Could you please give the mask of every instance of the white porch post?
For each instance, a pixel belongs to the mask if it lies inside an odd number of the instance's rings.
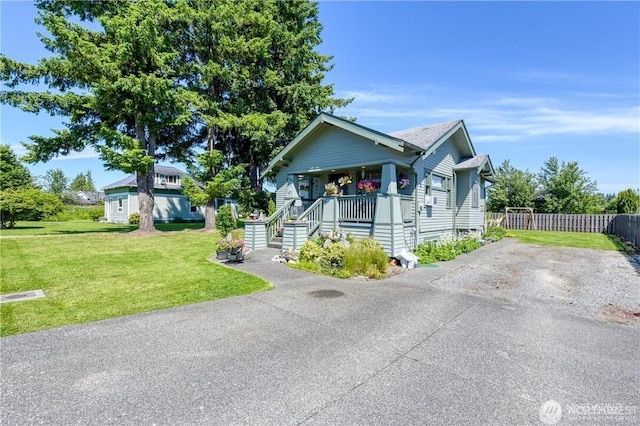
[[[386,253],[390,256],[395,256],[405,247],[404,240],[404,226],[400,202],[400,198],[397,193],[396,170],[395,164],[385,164],[382,166],[381,187],[381,194],[378,194],[373,233],[374,238],[381,243]]]

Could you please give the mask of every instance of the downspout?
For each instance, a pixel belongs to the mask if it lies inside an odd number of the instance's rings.
[[[453,228],[454,233],[457,233],[456,221],[457,215],[457,175],[455,170],[453,170],[453,179],[451,191],[452,216]]]
[[[420,223],[420,214],[418,190],[418,172],[414,168],[415,163],[426,153],[424,152],[417,151],[415,160],[410,163],[410,167],[414,174],[414,242],[415,248],[418,244],[419,231]]]

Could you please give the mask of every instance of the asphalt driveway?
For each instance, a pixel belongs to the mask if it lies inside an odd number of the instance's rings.
[[[277,284],[273,291],[1,339],[1,424],[17,424],[495,424],[563,424],[640,424],[640,322],[624,317],[610,317],[607,304],[632,311],[640,304],[640,278],[629,259],[618,253],[540,248],[505,240],[431,269],[417,269],[380,282],[345,281],[303,273],[269,261],[272,251],[257,252],[238,268],[257,273]]]

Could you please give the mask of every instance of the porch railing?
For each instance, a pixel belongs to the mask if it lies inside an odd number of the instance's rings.
[[[404,196],[400,195],[400,203],[403,221],[406,222],[411,222],[415,220],[414,204],[415,204],[413,196]]]
[[[266,232],[267,242],[272,241],[276,235],[279,229],[283,229],[283,225],[284,221],[288,219],[292,215],[293,211],[294,199],[288,200],[268,218],[265,221]]]
[[[296,220],[302,221],[306,221],[308,224],[308,235],[310,236],[317,230],[320,225],[322,218],[323,204],[323,199],[319,198],[308,207]]]
[[[373,222],[377,198],[375,194],[373,195],[348,195],[337,197],[339,212],[339,217],[341,221],[366,222]]]

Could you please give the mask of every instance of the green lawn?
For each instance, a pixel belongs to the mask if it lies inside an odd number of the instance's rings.
[[[0,230],[0,236],[50,235],[71,234],[105,232],[126,232],[138,229],[136,225],[106,223],[87,220],[74,220],[72,221],[51,221],[29,222],[17,222],[14,228]],[[200,229],[204,227],[204,223],[170,223],[168,224],[156,224],[157,229],[163,231],[169,231],[189,229]]]
[[[57,236],[51,236],[53,229],[64,229],[49,226],[49,223],[39,223],[47,236],[15,238],[0,238],[1,274],[0,294],[30,290],[43,289],[47,298],[5,303],[0,304],[0,335],[4,336],[148,311],[251,293],[271,288],[271,284],[257,277],[210,262],[208,258],[214,253],[214,243],[218,238],[217,234],[189,230],[149,236],[131,236],[114,233],[97,233]]]
[[[516,230],[509,230],[508,233],[514,235],[520,242],[534,244],[571,247],[607,250],[628,251],[627,247],[617,236],[594,233],[570,232],[542,231]]]

